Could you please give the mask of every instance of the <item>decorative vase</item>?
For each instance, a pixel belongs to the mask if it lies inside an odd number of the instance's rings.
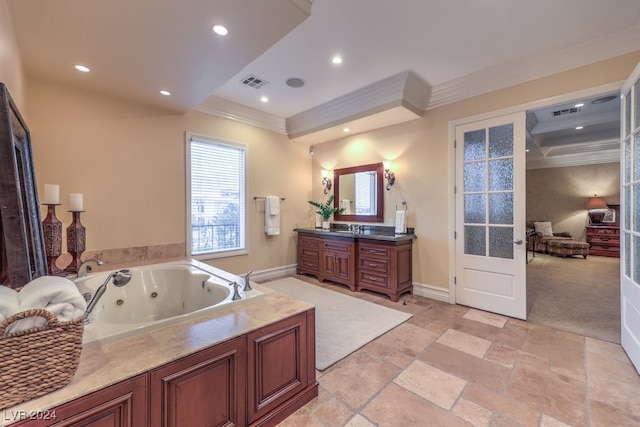
[[[318,215],[316,212],[315,221],[315,227],[317,228],[321,228],[322,224],[322,218],[319,213]]]
[[[322,224],[322,229],[325,229],[326,230],[330,229],[330,221],[324,221],[323,219]]]

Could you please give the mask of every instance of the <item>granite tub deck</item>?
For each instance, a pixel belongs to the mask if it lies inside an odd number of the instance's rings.
[[[278,321],[314,308],[311,304],[280,294],[268,288],[252,283],[253,287],[265,294],[261,299],[241,305],[230,306],[210,315],[206,315],[170,326],[123,339],[112,343],[83,350],[77,371],[71,382],[59,390],[0,411],[0,426],[9,425],[17,421],[16,414],[28,414],[53,408],[57,406],[168,363],[198,351],[243,335]]]

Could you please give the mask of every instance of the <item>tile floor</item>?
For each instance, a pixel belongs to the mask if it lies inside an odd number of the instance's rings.
[[[378,426],[588,426],[640,426],[640,377],[619,345],[464,307],[408,294],[397,303],[372,293],[352,293],[339,285],[319,284],[325,287],[413,314],[410,320],[383,335],[317,375],[320,386],[319,396],[285,420],[279,426],[346,426],[355,427]],[[297,275],[299,279],[318,284],[314,279]]]

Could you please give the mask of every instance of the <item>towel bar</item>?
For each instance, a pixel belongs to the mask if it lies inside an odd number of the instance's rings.
[[[266,199],[266,196],[254,196],[253,198],[254,200],[261,199]],[[286,200],[286,197],[280,197],[281,202]]]

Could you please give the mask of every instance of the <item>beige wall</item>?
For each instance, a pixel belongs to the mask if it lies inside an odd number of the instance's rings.
[[[248,144],[248,187],[249,255],[212,261],[215,265],[239,273],[249,269],[260,270],[295,264],[294,228],[307,219],[311,161],[306,148],[292,143],[283,135],[196,112],[179,115],[41,81],[30,80],[27,93],[30,114],[28,123],[31,129],[38,188],[41,193],[45,183],[60,185],[60,202],[68,205],[68,193],[83,193],[85,212],[81,219],[87,230],[87,250],[183,243],[186,239],[185,131]],[[264,232],[264,201],[252,201],[254,196],[275,195],[288,198],[281,206],[281,235],[267,238]],[[65,228],[70,222],[70,215],[62,205],[57,212]]]
[[[623,80],[630,74],[640,59],[640,51],[630,54],[529,82],[427,111],[422,118],[398,125],[345,138],[316,146],[312,173],[313,194],[316,199],[322,200],[320,169],[325,168],[339,168],[377,162],[386,158],[393,159],[396,182],[391,191],[385,191],[385,219],[390,218],[395,206],[407,201],[409,211],[408,226],[415,227],[417,238],[414,244],[414,282],[447,289],[449,285],[449,246],[452,237],[449,228],[450,215],[449,208],[450,199],[453,195],[449,181],[449,123],[454,120],[506,108]]]
[[[37,175],[40,192],[44,183],[61,184],[61,199],[66,202],[68,192],[85,193],[83,222],[87,227],[89,249],[117,248],[185,242],[185,185],[184,132],[189,131],[249,144],[249,194],[250,255],[214,261],[214,265],[236,272],[275,268],[295,263],[294,227],[313,225],[313,209],[305,202],[309,199],[327,200],[322,191],[321,170],[375,163],[387,158],[393,159],[397,180],[391,191],[385,191],[385,218],[392,218],[395,207],[406,201],[409,209],[408,225],[416,229],[417,239],[414,246],[414,282],[447,289],[449,284],[450,200],[452,194],[449,183],[449,122],[454,120],[622,80],[629,74],[640,59],[640,52],[631,54],[427,111],[421,119],[315,146],[315,157],[310,158],[307,148],[290,142],[282,135],[195,112],[177,115],[30,79],[26,98],[30,111],[28,123],[32,131]],[[282,235],[266,239],[263,230],[263,203],[253,203],[252,196],[269,194],[287,197],[282,213]],[[69,224],[68,214],[61,209],[62,224]]]
[[[13,28],[7,5],[5,0],[0,0],[0,81],[6,85],[12,98],[23,116],[27,116],[24,100],[24,82],[25,80],[21,61],[14,35]]]
[[[620,163],[607,163],[594,165],[527,170],[527,221],[551,221],[554,232],[570,232],[575,240],[586,241],[585,227],[588,223],[588,212],[585,208],[586,201],[595,194],[604,198],[607,203],[614,204],[620,204]]]

